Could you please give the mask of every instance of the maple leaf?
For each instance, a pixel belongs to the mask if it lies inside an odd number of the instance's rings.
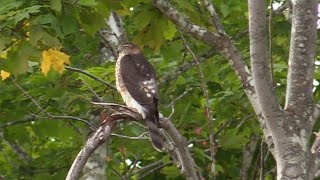
[[[63,64],[70,64],[69,57],[70,59],[70,56],[58,50],[52,48],[48,50],[42,52],[41,70],[46,76],[49,71],[50,71],[51,65],[58,73],[62,74],[65,69],[65,65]]]
[[[0,75],[2,79],[3,80],[7,79],[10,75],[10,73],[3,70],[1,70],[0,73]]]

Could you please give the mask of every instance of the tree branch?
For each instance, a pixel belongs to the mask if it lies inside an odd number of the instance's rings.
[[[66,69],[72,71],[80,73],[86,75],[91,78],[103,84],[112,89],[116,90],[116,87],[108,82],[107,82],[102,79],[87,72],[83,70],[76,68],[68,66],[65,66]]]
[[[272,153],[274,152],[273,148],[274,148],[273,144],[272,135],[265,122],[261,112],[261,108],[259,103],[257,97],[252,79],[251,73],[247,66],[244,63],[243,59],[238,51],[227,35],[211,32],[204,28],[190,22],[184,17],[166,0],[153,0],[153,5],[157,8],[165,15],[175,24],[177,28],[184,32],[201,41],[218,50],[229,62],[232,66],[239,78],[243,86],[245,92],[257,116],[263,131],[267,143]]]
[[[206,114],[208,122],[209,133],[210,151],[210,155],[212,163],[211,166],[212,179],[215,179],[216,175],[215,159],[216,149],[217,149],[214,138],[213,125],[213,120],[210,107],[208,91],[207,86],[199,61],[197,57],[191,49],[185,39],[182,33],[180,33],[183,41],[184,45],[192,56],[194,61],[195,61],[198,72],[199,77],[202,91],[205,99],[206,105],[205,103],[206,110]]]
[[[282,127],[281,125],[284,115],[279,103],[275,96],[269,68],[269,64],[267,58],[266,27],[266,5],[265,0],[249,0],[249,23],[250,45],[250,49],[251,63],[253,75],[253,80],[255,85],[255,89],[257,94],[258,100],[262,110],[262,114],[266,121],[267,125],[273,133],[271,134],[278,134],[274,132],[281,132],[280,128]]]
[[[110,118],[112,123],[122,119],[130,119],[134,121],[141,121],[142,119],[141,115],[126,106],[113,103],[101,103],[91,102],[95,105],[106,106],[112,106],[113,109],[117,110],[117,112],[111,115],[105,120],[103,124],[106,124],[110,126],[108,132],[107,130],[107,135],[103,134],[101,127],[95,132],[94,136],[90,138],[75,160],[72,167],[69,171],[67,180],[73,179],[78,177],[85,163],[85,162],[90,155],[101,143],[102,140],[96,137],[109,137],[111,134],[111,126],[107,123],[110,123]],[[197,179],[203,180],[202,175],[198,172],[194,161],[191,156],[187,146],[186,141],[183,136],[182,136],[171,122],[171,121],[166,118],[161,118],[161,125],[165,130],[169,137],[173,142],[176,148],[176,150],[169,147],[170,143],[166,143],[166,148],[168,152],[173,159],[173,160],[177,160],[176,164],[181,167],[182,174],[188,179],[198,180]],[[175,156],[176,152],[178,155],[178,160]]]
[[[101,126],[100,127],[87,141],[85,145],[81,151],[79,152],[70,169],[67,175],[66,180],[75,180],[79,179],[82,170],[91,154],[93,153],[96,148],[100,146],[103,142],[107,141],[111,133],[113,125],[108,123],[107,123],[105,127]]]
[[[252,163],[253,156],[257,146],[258,139],[257,135],[254,134],[250,139],[250,142],[243,147],[242,152],[242,164],[240,172],[241,179],[243,180],[247,180],[249,179],[248,176],[249,169]]]
[[[182,174],[189,180],[202,180],[203,178],[199,171],[197,171],[197,168],[195,163],[189,151],[187,146],[187,142],[186,138],[181,135],[170,120],[166,118],[161,118],[161,124],[164,129],[177,148],[178,155],[182,166],[181,169]]]
[[[184,32],[205,43],[218,50],[220,54],[221,54],[228,59],[239,77],[245,89],[254,92],[252,84],[250,84],[251,78],[250,72],[246,65],[245,65],[243,60],[240,54],[234,45],[231,41],[230,38],[223,34],[218,33],[214,32],[211,32],[205,28],[199,26],[190,22],[184,17],[166,0],[153,0],[153,5],[157,8],[173,22],[177,27],[179,29]]]
[[[287,84],[286,95],[285,110],[294,115],[303,115],[307,111],[308,111],[313,102],[313,85],[314,65],[314,61],[316,56],[316,52],[317,30],[317,9],[318,1],[308,1],[304,0],[302,1],[292,1],[293,9],[292,20],[292,24],[290,46],[290,51],[289,55]]]
[[[212,19],[212,21],[214,24],[216,28],[220,33],[225,34],[225,31],[221,23],[218,15],[212,3],[210,2],[212,1],[207,0],[203,0],[205,6],[208,11],[209,12]]]

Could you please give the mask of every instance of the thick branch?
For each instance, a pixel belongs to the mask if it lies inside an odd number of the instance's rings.
[[[302,0],[300,1],[292,1],[293,8],[292,21],[291,38],[290,42],[289,65],[287,81],[286,101],[285,108],[290,113],[299,115],[303,115],[305,111],[309,108],[312,103],[313,91],[312,93],[313,85],[314,63],[316,54],[317,26],[317,7],[318,1],[312,0]]]
[[[173,142],[176,149],[177,150],[174,150],[178,155],[179,158],[177,160],[180,162],[174,162],[178,165],[176,166],[181,166],[181,171],[184,176],[188,179],[192,180],[203,179],[202,175],[200,173],[197,169],[193,159],[188,149],[186,140],[179,132],[168,118],[161,118],[161,124],[163,128]],[[92,104],[107,107],[105,106],[109,106],[118,111],[117,113],[113,114],[114,115],[120,115],[121,117],[125,117],[133,120],[140,121],[142,120],[142,117],[136,112],[126,106],[112,103],[103,103],[91,102]],[[166,147],[166,148],[173,159],[174,160],[176,159],[173,154],[171,154],[172,149],[167,146]],[[165,143],[169,145],[171,143]]]
[[[190,22],[184,17],[166,0],[153,0],[155,6],[175,24],[177,28],[186,33],[218,50],[220,54],[221,54],[228,59],[235,70],[245,88],[246,89],[252,92],[254,91],[250,84],[251,77],[250,72],[246,65],[245,65],[243,60],[240,54],[234,45],[231,41],[229,37],[224,34],[214,32],[210,32],[205,28],[199,26]]]
[[[203,0],[205,6],[208,11],[209,12],[212,19],[212,21],[214,24],[216,28],[219,32],[224,34],[225,32],[223,27],[221,23],[218,15],[213,5],[210,0]]]
[[[190,22],[184,17],[166,0],[153,0],[154,6],[157,8],[165,15],[175,24],[177,28],[184,32],[205,43],[218,50],[230,63],[240,79],[245,91],[252,106],[257,116],[265,136],[266,142],[270,148],[271,152],[274,152],[273,147],[273,143],[272,136],[270,131],[267,127],[261,113],[261,108],[259,103],[257,97],[252,79],[251,73],[247,66],[244,63],[243,59],[238,51],[227,35],[218,33],[210,32],[208,30]]]
[[[197,169],[196,165],[189,151],[187,146],[187,142],[186,138],[182,136],[170,120],[166,118],[162,118],[161,120],[162,126],[167,133],[169,137],[173,142],[176,146],[179,157],[179,159],[181,162],[182,168],[181,170],[182,174],[187,178],[185,179],[194,180],[203,179],[203,178]]]
[[[66,178],[66,180],[75,180],[79,179],[81,172],[88,159],[93,152],[98,147],[104,142],[108,139],[111,133],[112,127],[109,123],[105,127],[101,126],[87,141],[83,149],[79,152],[70,169]]]
[[[266,36],[267,38],[266,29],[266,5],[265,0],[249,0],[249,24],[250,44],[251,66],[252,66],[253,80],[255,85],[255,89],[257,94],[258,100],[262,110],[262,114],[265,119],[267,124],[270,128],[271,131],[275,131],[279,130],[279,127],[282,120],[281,117],[283,117],[283,113],[280,107],[280,105],[275,96],[268,62],[266,48],[267,50]]]

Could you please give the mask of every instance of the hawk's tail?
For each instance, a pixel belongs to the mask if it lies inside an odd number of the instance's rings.
[[[153,145],[155,149],[159,151],[163,151],[164,149],[164,144],[161,133],[160,134],[160,129],[158,127],[156,123],[156,121],[155,117],[146,116],[146,123],[151,139]]]

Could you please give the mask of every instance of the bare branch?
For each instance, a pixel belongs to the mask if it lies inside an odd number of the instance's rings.
[[[182,169],[182,171],[181,169],[183,175],[188,179],[193,179],[193,177],[196,177],[196,179],[203,179],[202,175],[197,171],[196,166],[188,149],[186,142],[175,127],[174,126],[167,118],[161,118],[161,123],[163,127],[166,131],[169,136],[169,138],[173,140],[174,145],[176,146],[176,151],[169,142],[165,143],[167,149],[169,154],[179,167],[180,164]],[[103,106],[110,106],[118,111],[110,116],[109,117],[109,118],[116,119],[129,119],[133,120],[133,122],[137,121],[141,121],[142,119],[141,115],[136,112],[133,110],[125,106],[113,103],[100,103],[92,102],[92,104]],[[104,123],[108,123],[109,122],[108,118]],[[174,153],[177,153],[178,157],[178,159],[176,158],[176,154]],[[82,167],[81,165],[80,168]]]
[[[209,133],[210,151],[210,155],[212,163],[211,166],[212,179],[215,179],[216,173],[215,162],[216,146],[214,138],[213,125],[213,120],[210,107],[208,91],[207,86],[204,75],[201,68],[199,61],[197,57],[191,49],[187,43],[182,33],[180,33],[183,41],[184,45],[192,56],[194,61],[195,61],[198,72],[199,77],[203,94],[206,101],[206,114],[208,121],[209,129]]]
[[[140,175],[138,179],[141,179],[142,180],[142,179],[150,174],[163,168],[166,166],[170,166],[174,163],[170,162],[166,162],[168,163],[162,163],[158,166],[157,166],[154,168],[141,175]]]
[[[284,114],[280,107],[280,105],[275,95],[270,73],[269,66],[266,49],[267,49],[266,42],[266,7],[265,0],[249,0],[249,25],[250,43],[250,47],[251,63],[255,88],[259,101],[262,111],[263,116],[265,119],[267,124],[270,128],[271,131],[276,131],[280,132],[279,128],[281,128],[278,123],[282,121],[281,117],[284,117]]]
[[[181,135],[169,119],[165,118],[161,119],[162,126],[167,133],[169,137],[173,142],[175,144],[182,167],[181,168],[181,173],[189,180],[198,180],[198,179],[202,180],[203,178],[201,174],[197,171],[197,167],[191,155],[190,154],[187,146],[187,142],[186,138]]]
[[[115,136],[116,137],[128,139],[135,140],[149,140],[150,138],[146,136],[147,132],[143,133],[139,136],[135,137],[134,137],[122,135],[121,134],[111,133],[111,136]]]
[[[272,26],[273,10],[273,5],[274,1],[272,0],[270,0],[270,12],[268,22],[269,20],[268,24],[269,32],[268,31],[269,35],[268,33],[269,41],[269,54],[268,56],[270,64],[270,70],[272,86],[274,86],[275,85],[273,68],[273,61],[272,52],[273,54],[272,47],[273,47],[272,44],[273,40],[272,33]]]
[[[254,93],[254,89],[250,83],[251,79],[250,71],[245,64],[240,54],[234,45],[231,41],[230,38],[223,34],[219,33],[211,32],[205,28],[199,26],[190,22],[184,17],[166,0],[153,0],[153,5],[157,8],[173,22],[181,31],[186,33],[218,50],[220,54],[221,54],[230,61],[230,63],[233,67],[240,79],[242,83],[246,90],[248,90],[252,93]]]
[[[263,180],[265,179],[264,176],[265,172],[264,174],[265,170],[265,163],[264,159],[265,157],[264,142],[265,141],[261,140],[260,149],[260,158],[259,156],[260,160],[260,171],[259,180]]]
[[[43,119],[47,119],[49,118],[56,119],[60,119],[73,120],[81,122],[87,125],[88,125],[88,127],[92,130],[96,130],[97,128],[90,123],[88,122],[90,121],[81,118],[72,116],[65,115],[55,116],[57,115],[52,115],[49,113],[47,113],[47,116],[41,116],[31,113],[30,113],[32,116]]]
[[[187,88],[184,92],[174,99],[167,105],[165,106],[167,107],[171,107],[169,106],[175,105],[176,102],[185,96],[188,92],[192,90],[192,88]]]
[[[83,70],[76,68],[68,66],[65,66],[66,69],[71,71],[78,72],[87,76],[103,84],[112,89],[116,90],[116,87],[108,82],[107,82],[102,79],[87,72]]]
[[[10,121],[6,123],[0,125],[0,129],[5,128],[9,126],[16,125],[20,124],[25,123],[36,121],[38,120],[33,117],[35,116],[29,115],[28,115],[26,116],[21,120],[14,121]]]
[[[151,170],[149,169],[153,169],[157,167],[158,167],[158,166],[163,164],[163,159],[161,159],[159,160],[154,162],[145,166],[144,166],[135,172],[138,174],[141,174],[145,172],[146,171]]]
[[[251,72],[245,64],[242,57],[239,52],[231,41],[230,38],[223,34],[211,32],[204,28],[190,22],[184,17],[166,0],[153,0],[153,5],[157,8],[165,15],[175,24],[177,28],[184,32],[205,43],[218,50],[220,54],[230,61],[229,62],[232,66],[239,78],[243,86],[245,92],[257,116],[265,136],[268,145],[272,153],[274,152],[273,148],[274,148],[273,144],[272,135],[266,124],[262,115],[261,108],[254,88],[254,84],[252,80]]]
[[[107,123],[105,127],[101,126],[87,141],[85,145],[81,151],[79,152],[70,169],[67,175],[66,180],[75,180],[79,179],[80,175],[81,172],[86,162],[95,149],[99,146],[104,142],[107,141],[111,133],[112,127],[112,125]]]
[[[289,59],[288,66],[289,64],[287,82],[286,97],[285,108],[290,114],[301,115],[308,111],[313,102],[313,91],[314,61],[316,56],[316,52],[317,44],[316,46],[317,36],[317,13],[318,1],[292,1],[293,8],[290,47]]]
[[[11,78],[14,83],[23,93],[25,95],[38,107],[40,111],[47,115],[46,117],[43,117],[36,114],[30,113],[32,116],[45,119],[43,118],[63,119],[67,119],[79,121],[84,123],[89,126],[92,130],[95,130],[97,128],[92,125],[86,120],[78,117],[70,116],[62,115],[64,116],[56,116],[49,113],[39,105],[35,99],[27,92],[12,78]],[[31,119],[27,118],[29,119],[22,120],[20,121],[10,122],[0,126],[1,128],[4,127],[15,124],[26,123],[24,122],[36,121]]]
[[[248,172],[251,165],[255,150],[256,150],[258,139],[257,135],[253,135],[250,139],[250,142],[246,145],[243,147],[242,152],[242,164],[240,173],[241,177],[242,180],[248,180]]]

